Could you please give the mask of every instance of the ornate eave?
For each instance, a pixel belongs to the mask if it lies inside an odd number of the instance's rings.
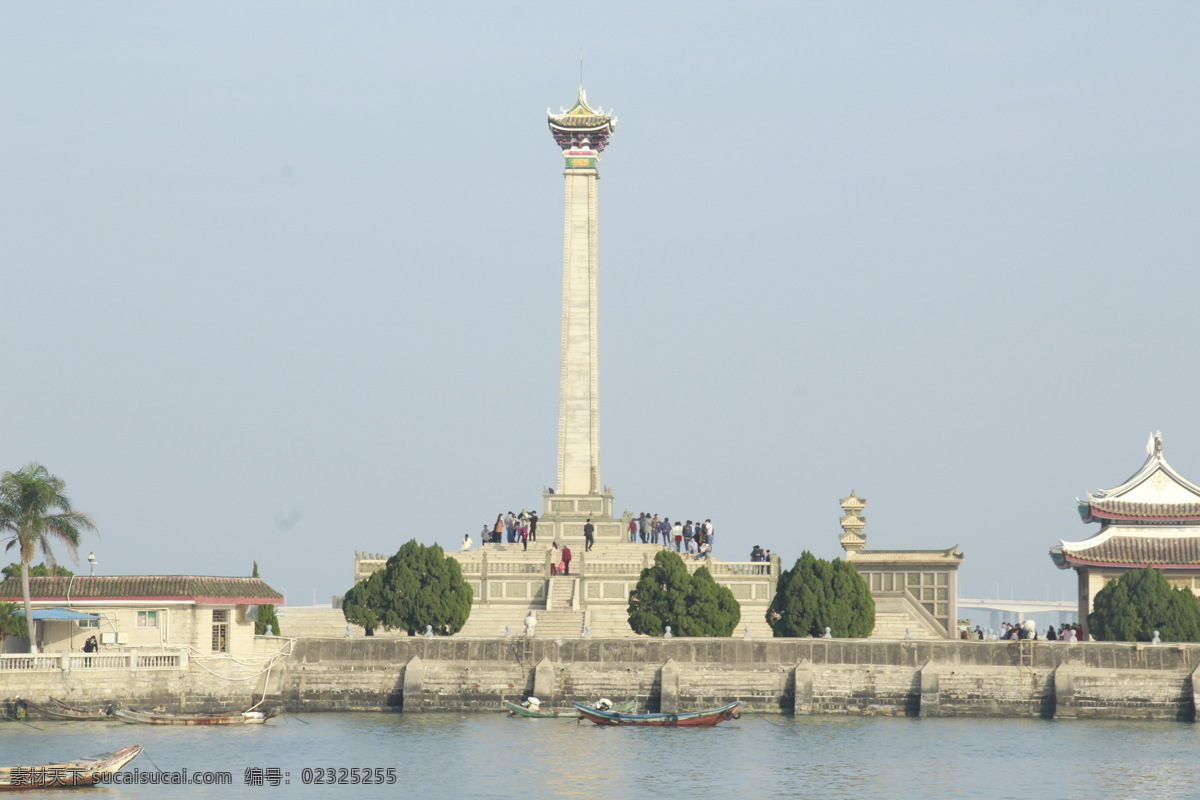
[[[1143,525],[1127,525],[1113,524],[1087,540],[1075,542],[1062,541],[1050,550],[1051,558],[1060,569],[1087,567],[1138,568],[1149,566],[1164,569],[1200,569],[1200,526],[1172,526],[1150,527]]]

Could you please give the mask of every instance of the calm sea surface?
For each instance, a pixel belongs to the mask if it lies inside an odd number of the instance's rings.
[[[109,786],[81,792],[46,791],[38,797],[170,798],[396,798],[640,798],[845,798],[849,800],[894,800],[912,797],[1106,800],[1110,798],[1200,798],[1200,727],[1187,723],[750,716],[709,729],[615,729],[555,719],[513,719],[497,714],[320,714],[276,719],[264,726],[228,728],[178,728],[101,723],[0,723],[0,764],[12,765],[92,754],[139,741],[147,749],[131,766],[143,771],[229,771],[232,786]],[[395,768],[396,785],[317,785],[305,782],[331,777],[317,768]],[[246,770],[262,769],[265,785],[248,785]]]

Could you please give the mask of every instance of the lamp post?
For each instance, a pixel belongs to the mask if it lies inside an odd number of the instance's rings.
[[[89,560],[90,572],[89,577],[94,577],[95,572],[95,568],[97,560],[94,551],[90,551],[87,558],[88,562]]]

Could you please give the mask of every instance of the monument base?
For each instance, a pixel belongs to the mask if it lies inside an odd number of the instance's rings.
[[[628,541],[628,512],[625,518],[613,518],[613,495],[611,489],[606,486],[604,492],[597,494],[575,495],[556,494],[549,491],[543,491],[543,515],[538,518],[538,542],[558,541],[575,547],[584,541],[584,526],[589,518],[595,527],[594,539],[598,543],[615,543]]]

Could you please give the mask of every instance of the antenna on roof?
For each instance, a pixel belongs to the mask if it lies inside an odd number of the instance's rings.
[[[583,68],[584,64],[583,57],[583,49],[581,45],[580,50],[580,69],[579,88],[582,93],[584,83],[583,79],[584,75],[584,71]]]

